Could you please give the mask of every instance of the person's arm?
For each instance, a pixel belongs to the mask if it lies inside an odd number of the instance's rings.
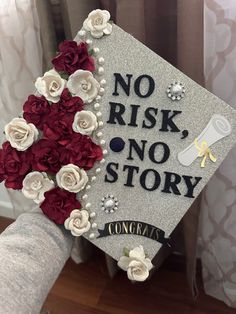
[[[32,213],[24,213],[0,235],[0,313],[8,314],[28,314],[39,313],[48,293],[53,285],[70,254],[72,245],[72,237],[63,227],[59,227],[42,214],[38,212]]]

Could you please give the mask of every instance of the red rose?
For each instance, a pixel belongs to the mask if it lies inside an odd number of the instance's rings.
[[[55,141],[56,141],[61,145],[63,146],[67,144],[71,141],[71,139],[73,132],[72,125],[74,118],[74,114],[68,113],[62,111],[58,111],[59,109],[58,104],[53,104],[52,107],[51,113],[47,118],[43,126],[43,131],[45,138]]]
[[[83,110],[83,104],[84,106],[82,99],[79,97],[72,97],[72,96],[67,88],[65,88],[62,93],[60,97],[60,101],[57,103],[58,109],[58,111],[61,111],[74,114],[79,111]]]
[[[79,69],[91,71],[91,72],[95,70],[95,67],[93,58],[89,56],[87,48],[87,44],[82,42],[78,45],[75,41],[66,40],[60,44],[59,47],[59,53],[52,61],[52,63],[54,67],[57,71],[63,71],[69,74],[71,74],[75,72],[75,71]]]
[[[65,190],[63,190],[57,187],[49,191],[44,194],[45,198],[45,199],[40,206],[45,215],[47,216],[53,221],[58,224],[63,224],[66,219],[67,218],[68,218],[72,210],[81,208],[81,206],[80,202],[76,199],[76,195],[75,193],[71,193]]]
[[[60,146],[54,141],[46,139],[41,139],[36,143],[31,146],[32,159],[31,161],[33,170],[49,172],[50,173],[54,173],[58,172],[61,167],[60,158]]]
[[[67,144],[64,150],[62,150],[61,155],[61,162],[64,164],[72,163],[86,170],[87,170],[91,169],[96,161],[100,161],[103,157],[103,155],[101,147],[97,145],[92,141],[90,137],[76,133],[73,137],[70,143]]]
[[[31,169],[30,164],[30,157],[31,159],[30,151],[19,152],[14,147],[13,149],[8,141],[2,144],[2,148],[0,151],[0,181],[5,180],[5,186],[8,188],[17,189],[21,189],[23,180],[26,174],[30,172]]]
[[[29,95],[28,100],[24,103],[23,108],[23,112],[24,110],[23,116],[28,123],[33,123],[37,128],[42,129],[43,124],[45,119],[50,112],[50,105],[44,96],[39,97],[34,95]]]

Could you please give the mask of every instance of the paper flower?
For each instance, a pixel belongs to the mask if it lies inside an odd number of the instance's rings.
[[[11,146],[15,148],[19,151],[24,151],[33,144],[33,142],[37,139],[38,135],[38,131],[36,127],[31,123],[27,123],[26,119],[20,118],[14,118],[12,121],[5,126],[5,131],[6,139],[10,142]]]
[[[94,132],[93,131],[97,129],[98,125],[97,118],[95,114],[93,112],[89,111],[81,110],[83,111],[78,112],[75,114],[74,121],[72,127],[75,132],[80,133],[84,135],[90,135]]]
[[[149,271],[153,268],[153,264],[152,264],[150,259],[145,256],[144,248],[140,245],[127,253],[127,256],[123,256],[119,259],[118,264],[118,265],[122,270],[127,271],[127,275],[130,280],[135,281],[144,281],[148,278],[149,274]]]
[[[94,143],[90,137],[83,135],[79,133],[74,133],[73,138],[72,136],[71,142],[66,145],[66,148],[61,156],[64,157],[63,164],[67,164],[71,163],[85,170],[88,170],[94,167],[95,162],[103,159],[103,152],[101,146],[98,145]],[[64,160],[66,161],[68,162],[64,162]]]
[[[110,14],[108,11],[104,10],[97,9],[90,12],[86,20],[84,21],[83,26],[86,31],[89,31],[94,38],[101,38],[104,34],[107,35],[111,34],[112,30],[112,26],[109,22],[110,18]]]
[[[72,97],[71,93],[69,92],[68,88],[65,88],[62,93],[59,102],[55,105],[58,107],[58,111],[62,111],[67,114],[70,113],[74,114],[79,111],[83,110],[84,103],[80,97]],[[54,107],[54,105],[51,106]]]
[[[26,175],[26,176],[23,181],[23,185],[22,192],[26,198],[31,199],[36,203],[39,204],[44,200],[44,193],[47,191],[51,190],[55,186],[53,181],[49,179],[46,173],[42,172],[35,171]]]
[[[30,160],[32,155],[27,151],[20,152],[11,146],[9,142],[4,142],[0,151],[0,181],[5,180],[5,187],[13,189],[21,189],[23,180],[26,174],[30,172],[31,168]]]
[[[70,213],[70,217],[68,217],[65,221],[64,225],[67,230],[70,230],[72,235],[76,236],[80,236],[86,232],[90,229],[91,225],[89,221],[89,215],[87,211],[85,210],[81,210],[75,209]]]
[[[49,101],[55,103],[59,101],[60,97],[61,94],[66,85],[66,80],[62,79],[58,72],[57,72],[53,69],[44,74],[44,76],[42,77],[37,78],[36,83],[35,81],[35,86],[38,92],[42,95]]]
[[[93,58],[88,54],[87,45],[86,43],[82,42],[79,45],[76,41],[66,40],[60,44],[59,47],[59,53],[52,61],[52,63],[54,67],[57,71],[63,71],[69,74],[71,74],[80,69],[85,70],[91,71],[91,72],[95,70],[95,67]]]
[[[27,100],[24,104],[23,109],[23,116],[25,120],[29,123],[33,123],[38,129],[42,129],[45,119],[50,113],[51,108],[49,103],[44,96],[40,96],[30,95]]]
[[[70,213],[76,208],[78,209],[82,208],[80,203],[76,198],[76,194],[61,189],[57,187],[57,188],[52,189],[49,191],[45,192],[44,197],[45,195],[45,199],[40,206],[43,212],[47,217],[53,221],[58,224],[64,224],[65,220],[69,217]]]
[[[72,164],[68,164],[68,165],[62,167],[56,175],[56,178],[58,186],[68,191],[73,193],[77,193],[83,189],[84,189],[88,181],[88,177],[86,172],[82,169]]]
[[[62,164],[60,159],[61,157],[62,149],[59,144],[55,141],[47,139],[40,139],[39,141],[32,146],[31,151],[31,160],[30,160],[32,167],[33,170],[47,172],[51,173],[55,173],[58,172],[61,167]]]
[[[69,90],[73,95],[78,96],[86,103],[90,103],[95,99],[98,94],[100,86],[98,82],[93,76],[91,72],[82,70],[78,70],[72,74],[69,78],[68,81],[67,86]]]

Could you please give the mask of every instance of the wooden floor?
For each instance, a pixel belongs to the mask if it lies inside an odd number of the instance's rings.
[[[171,257],[159,271],[155,273],[151,280],[144,283],[138,283],[132,284],[126,277],[125,273],[121,271],[111,280],[107,274],[102,254],[96,253],[91,261],[85,264],[77,265],[71,260],[67,263],[60,276],[51,291],[45,303],[44,308],[51,311],[52,314],[100,314],[104,313],[119,314],[155,314],[159,313],[178,314],[213,314],[230,313],[235,314],[235,310],[229,308],[223,303],[205,295],[200,285],[200,294],[196,302],[193,301],[188,288],[185,277],[184,272],[173,270],[177,268],[172,266],[172,262],[175,258]]]
[[[109,278],[105,266],[104,255],[97,249],[90,261],[84,264],[77,265],[71,260],[68,261],[58,279],[50,292],[43,308],[53,314],[133,314],[220,314],[225,314],[236,313],[235,309],[228,308],[225,304],[210,297],[204,294],[199,274],[198,278],[200,291],[199,296],[196,302],[192,300],[186,280],[183,267],[182,260],[172,256],[166,261],[161,269],[147,282],[133,284],[126,279],[126,274],[121,271],[112,279]],[[8,225],[10,221],[4,218],[0,218],[0,231]]]

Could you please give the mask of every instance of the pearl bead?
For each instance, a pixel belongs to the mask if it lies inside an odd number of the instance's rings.
[[[99,95],[96,97],[96,101],[102,100],[100,99],[103,98]]]
[[[101,50],[97,47],[94,47],[93,50],[95,54],[98,54],[100,51]]]
[[[92,229],[96,229],[97,227],[97,223],[92,223]]]
[[[103,136],[103,133],[101,132],[99,132],[95,135],[99,138]]]
[[[96,176],[92,176],[91,179],[92,182],[96,180]]]
[[[103,158],[100,162],[101,164],[105,163],[105,159]]]
[[[105,61],[103,57],[101,57],[98,59],[98,63],[101,65],[103,65]]]
[[[98,117],[101,117],[102,115],[102,113],[100,111],[96,113],[97,118]]]
[[[87,39],[86,42],[89,46],[90,45],[92,44],[92,40],[91,39]]]
[[[97,110],[100,108],[100,104],[99,103],[95,103],[94,105],[94,109]]]
[[[95,238],[95,234],[93,233],[92,233],[89,235],[89,239],[94,239]]]
[[[103,155],[107,155],[108,151],[106,149],[104,150],[103,151]]]
[[[98,122],[99,127],[102,127],[103,126],[103,122],[101,121]]]
[[[109,199],[105,201],[104,204],[105,209],[112,209],[114,206],[114,201],[111,199]]]
[[[105,140],[101,140],[100,143],[101,145],[105,145],[106,143],[106,141]]]
[[[86,33],[86,31],[84,30],[80,30],[78,33],[79,37],[81,38],[85,37]]]
[[[99,75],[103,75],[104,73],[104,68],[103,67],[99,67],[98,69],[98,73]]]
[[[101,86],[105,86],[106,84],[106,80],[104,79],[103,78],[100,82],[100,83]]]
[[[95,212],[91,212],[90,214],[90,218],[95,218],[96,217],[96,213]]]
[[[85,189],[88,190],[91,188],[90,184],[89,186],[88,184]]]
[[[172,94],[176,96],[182,95],[180,94],[183,92],[183,88],[180,84],[176,83],[178,84],[173,85],[172,88],[170,88]]]
[[[88,197],[87,193],[86,195],[85,193],[82,197],[83,200],[86,200]]]
[[[104,95],[105,91],[105,89],[104,88],[100,88],[99,93],[101,94],[99,95]]]
[[[173,83],[169,85],[166,92],[167,92],[167,96],[171,99],[175,101],[176,100],[180,100],[184,97],[185,91],[184,85],[181,83],[176,81],[176,82]]]
[[[101,172],[101,168],[97,168],[96,171],[97,175],[98,174]]]
[[[91,207],[91,203],[87,203],[85,206],[86,209],[89,209]]]

